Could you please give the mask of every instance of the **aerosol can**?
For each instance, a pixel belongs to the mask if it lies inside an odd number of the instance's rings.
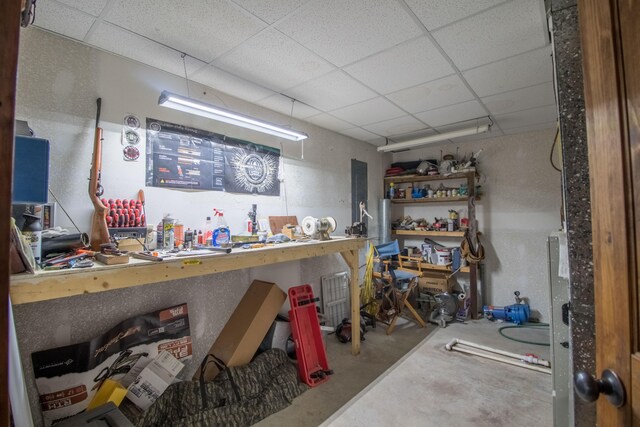
[[[494,306],[484,306],[483,309],[485,317],[490,320],[501,320],[514,323],[520,325],[527,322],[530,316],[530,308],[528,304],[524,303],[524,299],[520,298],[520,294],[519,290],[514,292],[516,304],[502,307]]]

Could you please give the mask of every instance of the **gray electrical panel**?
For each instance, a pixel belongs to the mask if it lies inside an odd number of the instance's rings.
[[[568,270],[566,251],[566,234],[562,232],[554,232],[548,238],[548,254],[551,318],[550,322],[552,339],[551,344],[553,415],[555,427],[564,427],[573,425],[569,415],[571,387],[571,377],[569,339],[569,325],[564,321],[568,321],[569,281],[565,274]],[[565,314],[563,318],[563,306]]]

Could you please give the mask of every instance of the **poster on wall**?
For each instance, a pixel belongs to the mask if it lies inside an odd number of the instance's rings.
[[[232,138],[219,134],[151,118],[147,118],[146,185],[167,188],[208,190],[279,196],[280,188],[278,177],[280,158],[279,149]]]
[[[150,186],[170,188],[224,191],[224,167],[225,163],[224,148],[221,135],[206,131],[150,118],[147,118],[147,150],[146,185]]]
[[[275,148],[227,138],[225,148],[225,191],[237,193],[252,193],[273,196],[280,196],[280,187],[278,178],[280,150]]]

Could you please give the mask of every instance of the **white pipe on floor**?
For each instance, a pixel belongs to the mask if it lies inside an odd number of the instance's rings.
[[[549,367],[551,366],[549,361],[540,358],[523,355],[502,350],[463,340],[455,338],[447,345],[446,344],[447,350],[451,350],[450,346],[451,347],[456,344],[464,345],[470,347],[479,349],[493,353],[499,354],[516,359],[526,361],[531,364],[537,364],[543,366]]]
[[[492,360],[501,362],[549,374],[551,374],[551,369],[546,365],[542,364],[550,362],[541,359],[537,359],[538,361],[544,363],[532,364],[524,362],[521,359],[527,359],[528,356],[512,353],[473,343],[455,338],[454,338],[444,347],[449,351],[457,351],[486,358]],[[482,350],[493,354],[488,354],[474,349]],[[460,347],[459,345],[471,347],[471,348]]]

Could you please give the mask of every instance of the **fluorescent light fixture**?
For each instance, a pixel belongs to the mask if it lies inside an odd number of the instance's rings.
[[[158,101],[158,105],[167,107],[219,121],[273,135],[279,137],[295,141],[300,141],[309,138],[307,134],[263,121],[208,104],[189,98],[163,91]]]
[[[432,135],[415,139],[413,140],[385,145],[377,147],[377,152],[385,152],[401,150],[405,150],[431,143],[466,136],[478,134],[486,132],[490,129],[490,125],[488,124],[478,126],[445,133]]]

